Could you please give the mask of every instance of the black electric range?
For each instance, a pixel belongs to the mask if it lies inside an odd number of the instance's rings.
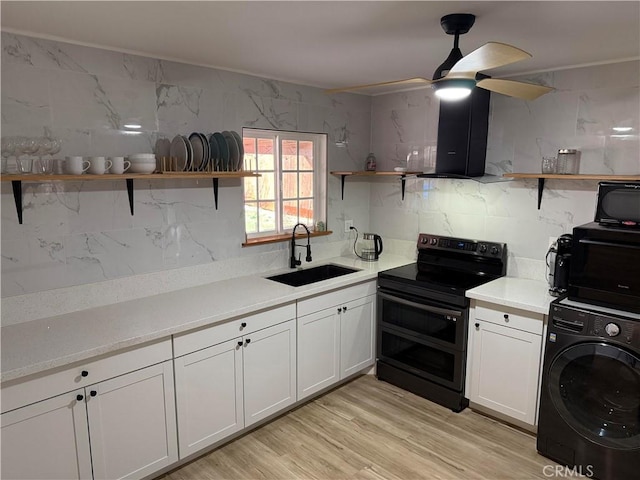
[[[416,263],[380,272],[378,276],[377,341],[377,377],[460,412],[469,404],[464,395],[464,388],[469,302],[465,295],[467,290],[505,275],[507,252],[506,244],[439,236],[421,233],[418,238],[418,257]]]

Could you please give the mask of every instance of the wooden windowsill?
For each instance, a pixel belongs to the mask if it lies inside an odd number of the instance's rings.
[[[254,238],[248,239],[243,243],[242,242],[242,247],[247,247],[266,244],[274,243],[283,242],[291,240],[291,234],[280,234],[278,235],[274,235]],[[318,237],[325,236],[329,235],[333,233],[332,231],[312,231],[309,237]],[[296,233],[296,239],[303,239],[307,237],[306,231],[305,233]]]

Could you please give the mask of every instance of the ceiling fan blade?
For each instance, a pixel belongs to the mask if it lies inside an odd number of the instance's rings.
[[[446,76],[464,77],[471,78],[470,74],[479,72],[511,64],[532,57],[529,53],[510,45],[497,42],[489,42],[465,56],[454,65]]]
[[[362,89],[376,87],[405,84],[429,84],[433,82],[428,79],[420,77],[415,77],[413,78],[405,79],[401,80],[384,82],[340,88],[325,90],[324,93],[329,94]]]
[[[533,100],[555,89],[545,86],[526,83],[522,82],[499,79],[484,79],[477,82],[476,86],[487,90],[513,97],[520,98],[526,100]]]

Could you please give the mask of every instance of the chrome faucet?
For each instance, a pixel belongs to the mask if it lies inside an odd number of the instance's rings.
[[[302,247],[305,245],[297,245],[295,242],[295,234],[297,227],[301,226],[306,230],[307,234],[306,256],[305,260],[308,262],[312,262],[310,243],[310,232],[306,225],[299,223],[294,226],[292,233],[291,242],[291,247],[290,268],[295,268],[302,263],[300,259],[301,255],[298,256],[298,259],[296,259],[295,252],[296,246],[300,246]]]

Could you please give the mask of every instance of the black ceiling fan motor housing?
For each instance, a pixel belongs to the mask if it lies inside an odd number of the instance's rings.
[[[451,14],[443,16],[440,22],[443,29],[448,35],[462,34],[466,34],[472,27],[475,21],[475,15],[461,13],[463,14]]]

